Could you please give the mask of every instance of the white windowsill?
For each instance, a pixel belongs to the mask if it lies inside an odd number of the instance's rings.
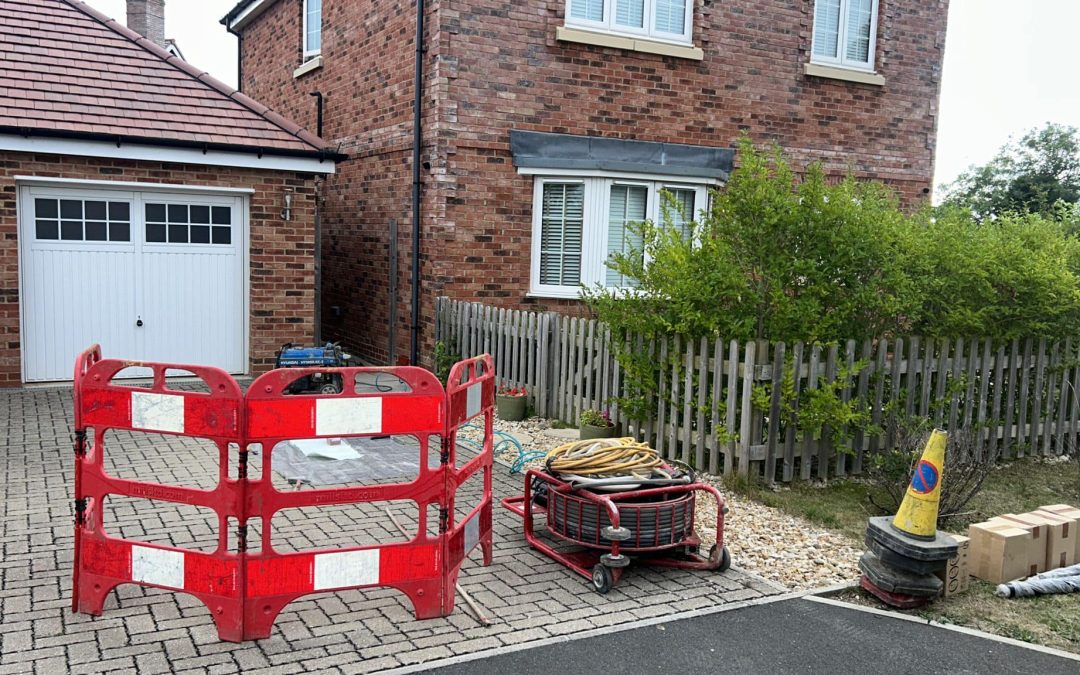
[[[322,58],[321,54],[311,58],[305,62],[294,71],[293,76],[295,79],[322,67]]]
[[[545,291],[533,289],[526,293],[526,298],[549,299],[574,300],[580,300],[581,298],[580,293],[576,290],[572,293],[566,294],[553,291]]]
[[[885,78],[876,72],[859,70],[832,65],[826,65],[818,63],[806,63],[805,68],[805,74],[810,76],[841,80],[878,86],[883,86],[886,82]]]
[[[703,49],[690,45],[683,45],[628,35],[603,32],[565,26],[558,26],[556,36],[557,40],[605,47],[626,49],[628,50],[701,61],[704,57]]]

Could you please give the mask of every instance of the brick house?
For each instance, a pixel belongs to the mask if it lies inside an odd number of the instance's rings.
[[[886,181],[911,205],[927,197],[931,187],[948,0],[482,0],[429,0],[425,16],[422,145],[422,323],[426,349],[430,347],[434,298],[443,295],[511,307],[573,308],[580,283],[619,284],[603,263],[610,252],[629,245],[625,223],[658,215],[659,191],[666,188],[692,213],[704,206],[708,187],[723,183],[734,162],[733,147],[744,130],[758,142],[778,142],[797,165],[820,160],[830,172]],[[243,0],[221,21],[240,37],[242,89],[309,126],[316,114],[310,92],[319,91],[325,99],[325,133],[350,155],[326,185],[322,249],[326,281],[323,301],[324,331],[370,359],[385,361],[405,353],[409,330],[410,202],[415,3],[404,0]]]
[[[216,365],[237,374],[267,368],[282,341],[315,339],[316,184],[334,170],[336,157],[321,139],[165,51],[160,27],[137,25],[153,41],[74,0],[0,0],[0,207],[2,296],[0,303],[0,385],[71,379],[76,354],[93,342],[101,343],[105,356]]]

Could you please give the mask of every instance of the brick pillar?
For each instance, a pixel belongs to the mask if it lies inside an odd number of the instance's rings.
[[[164,25],[164,10],[165,0],[127,0],[127,23],[128,27],[164,48],[165,44]]]

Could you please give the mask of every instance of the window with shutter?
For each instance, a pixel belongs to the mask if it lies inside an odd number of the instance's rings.
[[[569,15],[571,18],[597,22],[603,22],[605,17],[604,8],[605,0],[570,0]]]
[[[696,217],[696,202],[697,190],[685,188],[666,187],[666,191],[671,195],[671,200],[668,205],[668,212],[671,226],[679,230],[685,239],[692,235],[690,224]]]
[[[687,44],[691,42],[693,6],[693,0],[567,0],[566,21],[567,26],[578,26],[601,32],[651,38],[662,41]]]
[[[815,0],[812,56],[813,62],[861,70],[873,70],[875,58],[876,30],[878,10],[878,0]]]
[[[613,271],[607,264],[615,254],[637,253],[644,256],[642,236],[632,225],[645,221],[664,222],[664,209],[660,205],[659,195],[663,189],[673,197],[666,209],[673,225],[689,236],[692,230],[690,224],[707,200],[707,187],[703,184],[669,184],[661,180],[653,181],[596,176],[574,178],[537,176],[534,192],[534,220],[530,293],[542,297],[577,298],[581,286],[632,287],[637,283]]]
[[[543,190],[539,280],[542,285],[577,287],[581,280],[581,259],[584,218],[584,183],[545,183]]]
[[[632,225],[647,220],[649,186],[616,184],[611,186],[608,213],[608,231],[607,248],[608,260],[615,254],[642,254],[642,241],[641,234],[633,229]],[[607,268],[605,284],[610,287],[625,287],[637,285],[633,280],[625,278],[613,269]]]

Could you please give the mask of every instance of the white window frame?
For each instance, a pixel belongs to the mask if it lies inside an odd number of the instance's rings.
[[[849,0],[840,0],[840,19],[838,27],[837,49],[838,53],[835,57],[824,56],[817,54],[816,8],[818,0],[812,4],[813,19],[811,26],[811,63],[819,64],[865,72],[876,72],[876,48],[880,0],[872,0],[871,14],[870,37],[867,62],[851,61],[846,58]]]
[[[323,25],[321,20],[322,14],[322,5],[320,5],[319,48],[314,50],[308,49],[308,35],[309,37],[308,24],[309,4],[311,0],[302,0],[302,42],[303,56],[305,61],[321,55],[322,35],[322,29]]]
[[[606,286],[609,232],[610,188],[614,185],[648,186],[647,219],[659,224],[662,213],[660,206],[660,191],[664,189],[691,189],[695,191],[695,213],[690,215],[695,221],[702,210],[708,208],[708,188],[719,183],[714,179],[678,178],[625,173],[563,172],[556,170],[534,170],[521,172],[526,175],[534,175],[533,214],[529,295],[534,297],[578,299],[583,286],[592,288],[599,284],[611,290],[619,288]],[[584,199],[581,252],[582,257],[579,284],[575,286],[540,284],[541,236],[544,185],[549,183],[564,184],[584,184]]]
[[[604,0],[604,21],[596,21],[573,17],[571,13],[571,4],[574,0],[566,0],[565,9],[565,26],[574,27],[615,35],[643,38],[653,41],[684,45],[692,45],[693,17],[697,0],[687,0],[687,6],[684,18],[684,31],[682,36],[656,31],[655,0],[644,0],[644,25],[640,28],[620,25],[615,22],[615,0]]]

